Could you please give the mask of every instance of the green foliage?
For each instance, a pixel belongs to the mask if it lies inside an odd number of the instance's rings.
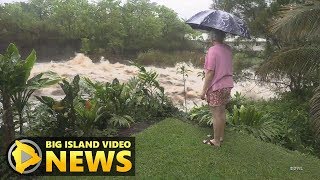
[[[251,101],[245,98],[240,93],[236,93],[236,95],[232,97],[231,101],[227,107],[228,112],[227,115],[227,125],[233,129],[246,132],[260,139],[280,145],[291,150],[297,150],[301,152],[313,154],[319,156],[320,154],[319,149],[320,145],[314,135],[314,130],[316,126],[312,125],[308,114],[309,110],[307,101],[302,99],[291,93],[284,94],[277,99],[272,99],[268,101],[261,100],[259,101]],[[202,106],[200,107],[196,107],[191,110],[189,114],[189,119],[203,126],[212,126],[212,117],[209,106]]]
[[[314,41],[319,42],[320,38],[319,33],[320,35],[319,25],[320,27],[320,21],[318,17],[320,13],[320,2],[314,0],[312,1],[307,1],[306,3],[298,4],[292,4],[284,6],[280,9],[279,14],[277,20],[272,23],[270,30],[275,36],[283,41],[290,42],[294,41],[303,42],[307,41],[310,42]]]
[[[36,105],[37,104],[32,104],[31,106],[27,105],[27,116],[26,120],[28,124],[28,125],[25,129],[25,133],[23,133],[27,136],[44,136],[48,137],[56,135],[59,135],[60,131],[62,131],[62,129],[58,129],[58,124],[60,128],[63,125],[59,125],[57,122],[56,116],[51,113],[52,112],[48,110],[48,106],[44,104],[40,104]],[[56,130],[60,130],[57,133]],[[65,133],[64,130],[63,133]]]
[[[312,130],[311,122],[309,112],[309,105],[308,100],[304,100],[291,93],[283,94],[279,99],[275,99],[268,101],[262,101],[254,103],[254,106],[260,111],[266,114],[268,119],[279,122],[281,125],[282,129],[278,137],[274,141],[274,143],[281,145],[291,150],[297,150],[303,152],[314,154],[319,156],[319,144],[316,140],[314,134]]]
[[[130,128],[131,123],[134,123],[134,121],[132,117],[127,115],[122,116],[116,115],[115,115],[110,119],[110,123],[114,126],[117,127],[126,128]]]
[[[278,80],[277,82],[281,81],[282,87],[288,88],[297,95],[304,98],[306,91],[311,91],[319,85],[319,57],[318,59],[319,49],[318,45],[319,41],[319,19],[316,14],[319,14],[319,2],[313,1],[303,1],[297,4],[290,4],[279,9],[279,13],[275,20],[270,25],[271,27],[269,31],[275,44],[279,49],[269,57],[271,58],[264,62],[258,70],[258,75],[265,81],[269,82],[272,80]],[[284,4],[293,2],[289,1]],[[287,81],[283,81],[284,78]]]
[[[311,101],[311,108],[312,122],[312,126],[316,136],[320,141],[320,87],[318,87],[315,91],[315,93]]]
[[[23,87],[21,87],[20,91],[14,94],[13,94],[11,98],[16,111],[18,112],[20,129],[20,135],[24,134],[23,133],[23,124],[25,121],[23,117],[25,108],[29,100],[32,95],[36,90],[50,86],[55,84],[59,82],[61,80],[60,79],[56,73],[50,72],[46,72],[48,73],[41,73],[30,79],[29,79]]]
[[[227,115],[227,122],[229,126],[233,129],[246,132],[253,135],[255,137],[260,139],[264,141],[270,141],[274,142],[274,140],[280,133],[281,129],[280,124],[273,120],[268,118],[268,115],[264,113],[249,105],[246,107],[240,104],[248,104],[243,96],[242,97],[240,93],[236,93],[235,97],[232,97],[232,101],[233,109],[229,108]],[[208,105],[204,106],[198,107],[193,108],[189,114],[189,118],[194,121],[201,125],[212,126],[213,120],[212,114]]]
[[[232,116],[228,118],[228,123],[234,128],[239,130],[243,130],[262,140],[267,141],[271,141],[280,133],[281,129],[279,124],[277,124],[277,121],[270,120],[266,118],[263,113],[259,111],[255,108],[250,106],[246,107],[242,106],[239,108],[235,105],[231,115]]]
[[[93,133],[95,128],[97,128],[96,125],[97,122],[102,116],[98,113],[99,109],[98,103],[94,100],[88,100],[84,102],[86,103],[78,103],[75,108],[77,115],[77,121],[78,129],[83,132],[81,132],[83,136],[89,137],[94,135]]]
[[[243,105],[245,105],[245,106],[249,104],[249,102],[244,95],[243,95],[239,92],[237,91],[232,98],[231,97],[230,103],[228,103],[226,107],[229,112],[233,112],[232,111],[235,105],[238,109],[239,108]]]
[[[0,93],[2,98],[0,100],[2,104],[4,113],[3,114],[3,125],[4,131],[3,142],[5,148],[14,138],[14,129],[13,114],[12,101],[11,99],[14,94],[23,92],[26,88],[25,85],[30,75],[31,70],[36,60],[36,54],[33,50],[30,55],[24,60],[22,60],[18,50],[14,44],[10,44],[7,49],[4,55],[0,55]]]
[[[213,118],[212,114],[208,105],[204,106],[202,106],[193,108],[189,113],[189,117],[191,121],[195,121],[196,122],[200,125],[205,126],[212,126],[213,124]]]
[[[179,64],[178,68],[177,69],[177,73],[182,75],[183,84],[184,90],[183,89],[184,98],[185,102],[184,103],[185,112],[187,113],[188,109],[187,108],[187,100],[186,81],[187,79],[186,78],[188,77],[188,73],[192,71],[187,68],[189,65],[185,63],[182,64]]]
[[[199,67],[203,66],[204,60],[204,54],[200,52],[185,51],[167,52],[156,50],[150,50],[147,52],[143,53],[139,53],[136,62],[143,65],[150,65],[163,67],[174,66],[178,63],[183,62],[190,63],[197,67]]]
[[[116,133],[115,127],[119,127],[117,126],[100,126],[103,124],[108,122],[108,116],[104,110],[105,107],[101,106],[100,105],[96,99],[92,99],[90,100],[83,100],[76,104],[77,122],[76,121],[77,131],[77,135],[80,136],[88,137],[112,135]],[[110,121],[109,124],[111,124]]]
[[[88,54],[91,50],[90,43],[89,39],[85,38],[82,38],[81,40],[82,48],[79,50],[85,54]]]
[[[133,123],[141,121],[157,121],[169,116],[174,116],[179,111],[172,104],[165,94],[164,89],[157,80],[158,74],[152,71],[148,71],[142,66],[135,64],[140,71],[137,77],[132,79],[127,83],[120,83],[118,79],[114,79],[112,83],[106,83],[94,82],[87,78],[81,82],[80,77],[76,76],[71,83],[65,80],[59,84],[66,95],[63,100],[57,101],[50,97],[36,97],[46,107],[40,106],[30,112],[29,119],[38,119],[39,122],[29,121],[30,125],[35,127],[28,129],[28,134],[33,135],[62,136],[89,136],[112,135],[116,134],[117,130],[124,128],[129,128]]]
[[[320,73],[320,63],[318,54],[320,53],[319,47],[307,45],[294,48],[284,49],[274,54],[271,59],[263,63],[258,69],[258,75],[265,81],[278,80],[289,79],[288,83],[283,82],[290,90],[298,94],[303,95],[300,91],[316,88],[319,84],[318,80]]]
[[[205,105],[201,106],[197,106],[191,109],[191,110],[188,114],[190,120],[193,121],[197,122],[199,125],[206,126],[212,126],[213,124],[213,118],[212,113],[210,109],[209,105]],[[247,105],[249,103],[247,99],[242,95],[238,92],[236,92],[234,96],[231,99],[230,103],[228,103],[226,108],[228,112],[232,113],[235,107],[239,108],[243,105]]]
[[[47,109],[50,114],[54,117],[55,117],[55,124],[52,124],[53,128],[53,132],[57,132],[56,136],[64,136],[66,135],[66,131],[75,131],[76,125],[77,116],[76,115],[75,104],[77,104],[78,103],[80,99],[79,94],[80,89],[79,84],[80,78],[77,74],[77,77],[76,75],[71,83],[65,80],[62,80],[62,83],[59,84],[62,89],[64,92],[65,96],[63,100],[59,101],[54,100],[53,98],[44,96],[40,97],[36,97],[40,102],[46,105],[48,109]]]
[[[2,42],[7,42],[12,41],[17,43],[22,46],[32,46],[40,41],[45,42],[53,42],[59,44],[63,43],[73,45],[82,43],[82,51],[87,53],[96,52],[101,48],[105,52],[113,54],[135,53],[152,49],[160,49],[165,51],[178,50],[187,50],[193,47],[193,43],[185,38],[185,34],[192,34],[195,32],[180,19],[174,11],[164,6],[156,5],[148,0],[132,0],[124,2],[116,0],[100,0],[93,3],[88,0],[70,0],[66,1],[56,0],[49,1],[45,0],[32,0],[28,2],[8,3],[1,5],[0,18],[0,38]]]
[[[10,44],[7,49],[6,53],[4,55],[0,55],[1,60],[0,61],[0,88],[2,92],[2,93],[7,92],[11,92],[11,95],[12,94],[19,91],[26,83],[30,75],[31,70],[36,60],[36,55],[35,51],[32,51],[30,55],[25,59],[27,60],[21,60],[21,57],[17,48],[14,44]]]
[[[133,106],[132,101],[131,103],[132,98],[127,88],[126,84],[120,84],[119,79],[114,79],[112,83],[101,84],[100,82],[94,83],[90,79],[86,78],[86,81],[91,88],[93,88],[93,94],[95,99],[97,99],[96,106],[100,107],[96,115],[104,118],[104,122],[102,121],[98,122],[100,125],[100,127],[107,128],[110,123],[114,127],[120,128],[125,127],[130,127],[130,124],[134,122],[132,118],[129,114],[131,114],[130,111]]]

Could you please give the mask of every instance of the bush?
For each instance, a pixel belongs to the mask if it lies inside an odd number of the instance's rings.
[[[204,59],[205,55],[201,52],[183,51],[179,51],[168,53],[170,52],[165,52],[157,50],[150,50],[150,51],[143,53],[139,53],[136,62],[143,65],[151,65],[163,67],[169,66],[174,67],[177,63],[182,62],[192,63],[194,66],[198,67],[202,67],[204,63]]]
[[[213,121],[212,114],[208,105],[204,105],[206,106],[194,107],[189,113],[189,117],[191,121],[194,121],[198,123],[199,125],[204,126],[211,126],[213,125]]]
[[[276,136],[278,136],[281,130],[280,124],[276,121],[269,119],[268,116],[259,111],[255,108],[251,106],[248,107],[242,106],[239,108],[235,105],[233,110],[232,112],[227,119],[228,122],[234,129],[247,132],[255,137],[260,139],[264,141],[273,141]]]
[[[292,150],[296,150],[307,153],[316,154],[320,155],[319,152],[319,144],[316,139],[312,131],[310,115],[309,114],[309,105],[308,101],[299,98],[291,93],[284,93],[279,98],[268,101],[260,101],[255,103],[255,107],[261,111],[268,114],[268,118],[271,120],[278,121],[282,126],[282,130],[280,134],[276,138],[273,142]]]

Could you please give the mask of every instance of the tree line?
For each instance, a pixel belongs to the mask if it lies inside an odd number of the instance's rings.
[[[28,2],[8,3],[0,5],[0,42],[6,46],[9,43],[13,42],[22,47],[34,47],[40,44],[52,43],[61,44],[74,44],[82,47],[82,50],[89,53],[92,52],[105,51],[114,54],[136,53],[154,49],[166,51],[185,50],[192,48],[194,44],[185,37],[186,34],[194,34],[195,32],[182,21],[174,11],[164,6],[152,3],[148,0],[129,0],[124,3],[117,0],[101,0],[92,2],[88,0],[31,0]]]

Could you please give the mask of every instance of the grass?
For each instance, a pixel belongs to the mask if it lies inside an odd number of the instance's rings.
[[[278,146],[260,141],[250,136],[236,132],[231,131],[227,131],[224,144],[220,149],[214,149],[211,146],[202,144],[201,140],[206,137],[206,134],[210,133],[210,129],[198,127],[175,119],[167,119],[149,128],[143,132],[136,135],[136,177],[133,179],[306,179],[310,180],[315,179],[319,179],[320,175],[319,166],[320,168],[320,160],[315,157],[295,152],[290,151]],[[290,171],[290,167],[302,167],[303,171]],[[106,179],[106,177],[86,177],[86,179]],[[68,177],[65,179],[79,179],[79,177]],[[132,179],[132,177],[121,177],[118,179]]]

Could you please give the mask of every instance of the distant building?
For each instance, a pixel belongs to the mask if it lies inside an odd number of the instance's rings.
[[[237,50],[246,50],[259,51],[257,52],[266,50],[265,49],[266,43],[266,39],[260,38],[245,39],[241,38],[238,36],[232,36],[234,37],[229,37],[224,41],[233,48]],[[209,42],[208,35],[205,33],[202,34],[197,36],[187,35],[184,37],[192,41],[196,41],[202,44],[206,52],[207,49],[209,45],[207,44],[211,42]]]
[[[248,50],[259,51],[263,51],[265,50],[266,42],[267,42],[266,39],[260,38],[253,38],[249,40],[250,39],[244,39],[236,37],[230,37],[232,38],[227,38],[226,41],[227,44],[238,50]]]

